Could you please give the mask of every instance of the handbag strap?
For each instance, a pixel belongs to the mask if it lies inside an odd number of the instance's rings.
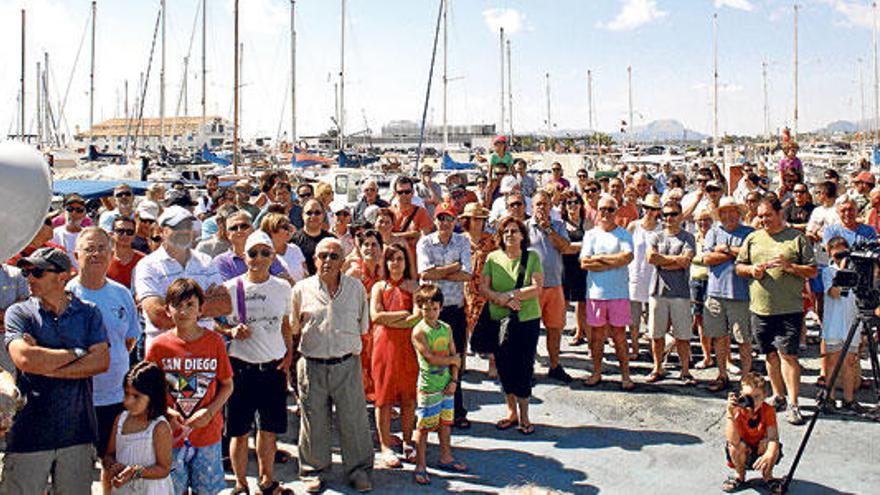
[[[240,323],[245,324],[247,323],[247,319],[245,299],[245,293],[243,281],[241,277],[238,277],[236,285],[236,300]]]
[[[524,250],[521,256],[519,270],[517,280],[515,285],[514,290],[522,288],[525,279],[526,267],[528,259],[528,250]]]

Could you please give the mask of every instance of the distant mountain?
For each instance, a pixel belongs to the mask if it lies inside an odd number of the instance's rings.
[[[814,131],[818,134],[849,134],[857,132],[859,129],[859,124],[855,122],[843,120],[840,120],[829,123],[826,127]]]
[[[672,119],[664,119],[651,122],[644,126],[640,126],[634,127],[629,133],[615,133],[611,135],[617,140],[629,138],[634,138],[639,141],[678,141],[682,140],[693,141],[700,141],[709,137],[699,132],[688,129],[679,121]]]

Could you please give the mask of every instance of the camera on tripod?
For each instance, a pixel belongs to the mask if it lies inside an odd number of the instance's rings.
[[[856,296],[859,309],[872,311],[880,305],[880,291],[876,288],[875,270],[880,264],[880,241],[864,241],[855,244],[851,250],[842,252],[840,256],[848,260],[847,268],[837,271],[832,282],[833,286],[840,288],[843,296],[847,295],[851,290]]]

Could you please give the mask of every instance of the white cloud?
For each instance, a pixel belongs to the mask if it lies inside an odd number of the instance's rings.
[[[844,25],[861,27],[866,28],[871,28],[873,15],[870,3],[864,2],[837,0],[824,0],[824,2],[830,4],[834,10],[844,18]]]
[[[725,7],[746,11],[751,11],[755,8],[749,0],[715,0],[714,4],[717,9]]]
[[[620,31],[631,30],[664,17],[669,13],[658,9],[656,0],[622,0],[623,5],[621,10],[615,18],[608,22],[599,24],[599,26],[612,31]]]
[[[495,8],[484,10],[482,13],[485,21],[490,30],[494,33],[498,32],[500,28],[504,27],[506,34],[514,34],[526,28],[526,15],[514,9]]]

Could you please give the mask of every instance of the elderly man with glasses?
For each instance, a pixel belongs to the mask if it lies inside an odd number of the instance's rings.
[[[322,492],[331,467],[331,426],[335,409],[345,474],[355,490],[365,492],[372,490],[371,474],[374,456],[359,356],[362,348],[361,336],[368,332],[370,320],[366,291],[360,281],[342,273],[342,247],[337,239],[328,238],[320,241],[314,251],[315,274],[296,284],[292,292],[291,326],[294,336],[299,338],[299,350],[303,357],[297,364],[300,413],[299,452],[300,476],[308,493]]]
[[[368,179],[363,183],[361,188],[363,195],[355,205],[352,213],[353,222],[358,223],[365,223],[364,213],[369,206],[375,205],[381,208],[385,208],[389,207],[388,202],[379,197],[379,188],[376,180]]]

